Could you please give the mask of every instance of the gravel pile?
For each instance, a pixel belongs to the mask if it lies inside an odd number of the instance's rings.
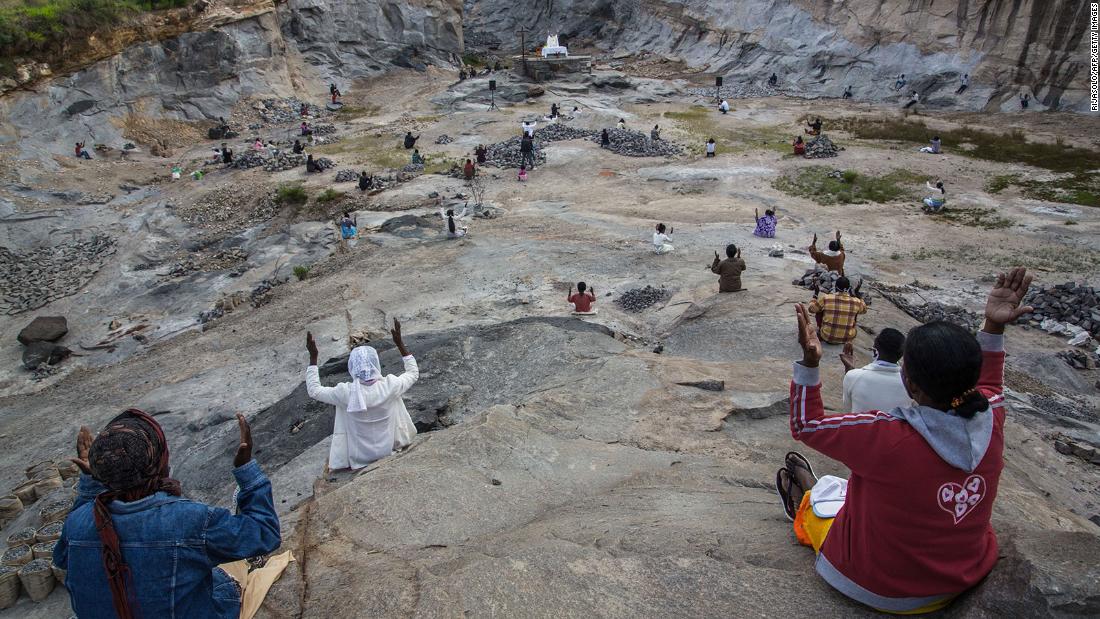
[[[1069,365],[1075,369],[1082,370],[1089,370],[1096,369],[1100,364],[1100,356],[1095,353],[1091,353],[1078,349],[1070,349],[1058,353],[1057,356],[1063,360]]]
[[[455,141],[451,137],[445,134],[442,134],[435,140],[435,144],[442,145],[449,144]]]
[[[331,124],[317,124],[311,126],[312,132],[313,130],[313,135],[318,136],[334,134],[336,131],[335,125]]]
[[[520,167],[522,160],[520,149],[521,136],[515,136],[507,140],[489,145],[487,149],[487,159],[485,165],[503,168],[516,168]],[[542,149],[540,142],[535,140],[533,154],[536,166],[545,164],[545,154]]]
[[[249,150],[235,155],[230,166],[237,169],[249,169],[264,166],[268,161],[264,151]]]
[[[667,300],[671,295],[669,291],[663,287],[657,288],[648,285],[643,288],[638,288],[627,290],[614,302],[626,311],[637,313],[642,311],[656,304]]]
[[[335,163],[330,159],[323,157],[315,157],[314,162],[319,169],[323,171],[324,170],[335,169]],[[305,160],[303,157],[303,165]]]
[[[278,206],[274,201],[274,193],[259,189],[228,186],[214,189],[204,194],[193,203],[179,210],[179,216],[188,223],[217,233],[234,232],[239,230],[242,221],[248,220],[252,222],[265,221],[273,217],[278,210]]]
[[[536,143],[545,142],[563,141],[577,139],[590,139],[594,136],[598,136],[599,132],[592,130],[585,129],[559,123],[551,123],[534,131],[534,139]]]
[[[725,84],[721,87],[719,97],[727,99],[734,99],[755,98],[775,96],[780,92],[776,89],[766,84],[743,83],[741,84]],[[697,87],[687,89],[688,93],[695,96],[700,96],[714,98],[716,89],[713,87]]]
[[[838,272],[828,271],[821,265],[816,265],[815,268],[806,271],[803,276],[792,281],[793,285],[812,290],[816,283],[821,293],[834,293],[836,290],[836,283],[840,276]],[[862,289],[859,282],[853,282],[853,287],[859,287],[860,289],[855,295],[864,301],[867,306],[871,306],[871,296],[869,292]],[[783,252],[780,248],[780,256]]]
[[[338,171],[335,178],[335,182],[352,182],[358,180],[358,173],[353,170],[344,169]]]
[[[1095,287],[1068,283],[1032,291],[1025,300],[1025,303],[1034,307],[1034,312],[1021,316],[1018,322],[1039,328],[1045,320],[1051,320],[1072,325],[1100,340],[1100,292]]]
[[[411,164],[411,163],[404,166],[400,169],[400,173],[416,175],[422,174],[424,171],[424,164]]]
[[[0,313],[11,315],[41,307],[50,302],[76,293],[97,273],[105,259],[116,252],[116,241],[108,236],[97,235],[88,239],[69,242],[17,254],[6,248],[0,247],[0,307]]]
[[[674,143],[663,140],[653,141],[649,139],[649,135],[638,131],[614,128],[609,130],[610,144],[607,149],[624,156],[645,157],[670,156],[680,154],[682,149]],[[590,139],[599,144],[602,138],[598,132]]]
[[[838,156],[840,150],[827,136],[823,134],[807,142],[806,143],[805,157],[813,159],[834,157]]]
[[[320,117],[326,113],[324,109],[318,106],[304,102],[296,98],[288,98],[286,99],[264,99],[253,106],[262,120],[267,123],[278,123],[301,122],[302,117],[300,112],[303,104],[307,107],[308,115],[314,118]]]

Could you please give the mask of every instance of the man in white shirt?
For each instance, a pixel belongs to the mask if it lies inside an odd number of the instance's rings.
[[[843,405],[854,413],[873,411],[889,411],[897,407],[911,406],[912,402],[901,377],[901,368],[899,364],[904,352],[905,336],[897,329],[887,328],[879,333],[872,348],[873,362],[861,368],[854,368],[854,353],[851,343],[847,344],[840,358],[846,372],[843,382]]]
[[[728,103],[725,99],[722,99],[719,105],[719,110],[724,114],[728,113],[730,107]]]

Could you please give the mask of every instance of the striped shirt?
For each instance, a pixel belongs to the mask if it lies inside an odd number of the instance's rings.
[[[813,314],[822,313],[820,333],[821,339],[830,344],[843,344],[854,340],[856,336],[856,329],[857,317],[866,312],[866,305],[861,299],[852,296],[845,292],[834,294],[824,294],[810,304],[808,311]]]

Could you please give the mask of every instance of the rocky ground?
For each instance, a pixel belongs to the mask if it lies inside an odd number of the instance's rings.
[[[488,111],[487,77],[452,85],[452,74],[428,69],[345,88],[346,112],[328,117],[340,139],[311,149],[342,168],[393,177],[383,192],[362,192],[325,171],[207,168],[204,179],[169,180],[173,161],[143,155],[131,161],[57,159],[65,174],[21,165],[0,189],[0,237],[13,258],[32,254],[42,265],[32,292],[8,289],[36,274],[27,268],[7,275],[0,329],[0,481],[13,488],[33,462],[67,457],[80,424],[99,426],[124,407],[137,406],[158,415],[173,446],[173,468],[193,497],[228,505],[236,411],[252,420],[259,460],[274,480],[286,545],[298,558],[271,593],[260,616],[849,616],[870,615],[813,576],[812,553],[796,544],[771,487],[776,467],[791,448],[785,405],[791,360],[797,355],[792,306],[811,294],[796,284],[812,266],[804,248],[812,238],[843,230],[851,274],[864,279],[872,303],[856,345],[864,361],[875,332],[887,326],[905,329],[930,316],[964,317],[979,309],[992,273],[1012,262],[1037,265],[1039,284],[1097,286],[1100,211],[985,191],[992,175],[1039,171],[948,154],[932,156],[894,143],[855,140],[825,124],[839,156],[815,163],[787,154],[807,115],[884,117],[897,111],[860,104],[770,97],[734,100],[732,112],[682,115],[693,103],[711,104],[680,83],[600,71],[591,77],[544,84],[545,94],[527,102],[526,85],[499,73],[500,92],[520,94]],[[1100,614],[1100,466],[1099,371],[1064,359],[1069,333],[1052,334],[1028,322],[1011,328],[1006,468],[994,515],[1003,557],[988,581],[946,612],[952,616],[1064,616]],[[384,327],[399,317],[423,372],[407,400],[421,433],[410,449],[353,475],[323,473],[332,412],[304,396],[305,330],[319,337],[326,381],[339,381],[349,339],[378,345],[387,371],[399,368]],[[824,206],[773,187],[776,178],[819,163],[875,175],[903,169],[951,181],[951,208],[991,208],[1012,227],[985,229],[923,214],[915,201]],[[468,218],[469,236],[446,241],[437,205],[461,208],[475,189],[447,174],[449,163],[518,135],[521,120],[543,117],[552,102],[582,113],[568,122],[579,138],[538,141],[542,161],[522,185],[509,167],[480,170],[489,217]],[[945,113],[928,118],[932,126],[1022,126],[1036,139],[1098,139],[1096,118],[1008,115],[956,117]],[[75,352],[37,382],[22,365],[17,333],[38,316],[66,316],[68,332],[57,342]],[[644,135],[655,123],[678,155],[627,157],[601,148],[586,137],[620,119]],[[743,249],[745,292],[720,296],[708,264],[731,241]],[[25,597],[0,617],[67,617],[67,601],[61,589],[37,605]],[[566,290],[581,279],[596,289],[598,316],[569,317]],[[422,175],[400,175],[409,155],[398,143],[408,129],[429,161]],[[753,238],[753,210],[778,209],[777,239]],[[675,253],[656,257],[648,242],[657,221],[674,227]],[[842,367],[834,358],[824,367],[826,405],[839,408]],[[50,252],[98,238],[112,238],[110,250],[80,249],[76,260],[52,261]],[[362,237],[339,244],[334,223],[342,210],[354,212]],[[190,173],[209,155],[211,143],[202,140],[176,156]],[[273,115],[259,137],[285,139],[297,123]],[[844,475],[841,465],[807,452],[819,471]],[[1050,314],[1091,322],[1091,311],[1066,313],[1052,297]],[[703,159],[703,142],[719,135],[718,157]],[[299,184],[308,200],[299,203],[278,188]],[[199,315],[219,306],[221,314],[202,323]],[[40,296],[46,305],[12,313]],[[113,196],[104,204],[77,194]],[[322,91],[300,98],[323,104]]]

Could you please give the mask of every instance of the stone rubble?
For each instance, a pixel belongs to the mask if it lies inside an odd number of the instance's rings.
[[[1071,367],[1078,370],[1093,370],[1100,366],[1100,355],[1094,352],[1090,353],[1076,348],[1059,352],[1056,356],[1064,361]]]
[[[779,90],[767,84],[743,83],[726,83],[719,90],[719,97],[727,99],[737,99],[769,97],[779,95]],[[687,89],[686,92],[691,95],[714,98],[716,94],[716,87],[696,87]],[[717,102],[715,102],[714,108],[717,109]]]
[[[274,199],[274,192],[265,191],[257,198],[258,192],[230,187],[218,187],[206,193],[179,213],[180,218],[192,225],[199,226],[216,233],[225,233],[237,230],[242,221],[260,222],[270,219],[280,210]]]
[[[1094,287],[1067,282],[1062,284],[1040,289],[1033,289],[1025,300],[1026,304],[1034,307],[1034,312],[1021,316],[1017,323],[1040,328],[1050,333],[1076,335],[1082,332],[1090,334],[1094,338],[1100,339],[1100,290]],[[1062,326],[1061,330],[1052,328],[1048,321],[1054,321]]]
[[[534,139],[536,143],[545,142],[564,141],[576,139],[590,139],[594,136],[599,136],[598,131],[575,127],[560,123],[551,123],[539,128],[534,131]]]
[[[318,118],[328,113],[325,109],[313,104],[304,102],[296,98],[277,99],[269,98],[258,102],[253,106],[259,116],[265,123],[278,124],[295,122],[300,123],[302,119],[301,110],[303,103],[307,106],[308,116],[312,118]]]
[[[799,278],[792,281],[793,285],[812,290],[816,282],[821,293],[834,293],[836,289],[836,283],[840,276],[838,272],[826,270],[822,265],[816,265],[813,269],[809,269]],[[859,288],[855,295],[863,300],[867,307],[871,306],[872,300],[871,294],[860,286],[861,282],[849,277],[853,288]],[[780,257],[783,251],[780,249]]]
[[[358,181],[359,174],[353,170],[347,169],[343,169],[338,171],[335,177],[335,182],[340,183]]]
[[[451,137],[445,134],[441,134],[435,141],[435,144],[440,145],[450,144],[454,141]]]
[[[254,308],[258,308],[266,304],[270,301],[275,287],[285,283],[289,280],[276,278],[262,280],[246,295],[244,291],[237,291],[229,295],[225,295],[217,301],[212,309],[201,311],[198,317],[198,323],[205,326],[206,324],[216,320],[231,312],[241,305],[246,301]]]
[[[651,141],[648,134],[628,129],[611,128],[609,132],[610,144],[607,149],[620,155],[636,157],[650,157],[671,156],[680,154],[682,150],[677,144],[664,140]],[[590,139],[599,144],[602,136],[598,133]]]
[[[1095,465],[1100,465],[1100,450],[1095,446],[1089,444],[1085,441],[1068,436],[1064,434],[1058,433],[1053,436],[1055,450],[1061,454],[1074,456]]]
[[[937,321],[947,321],[963,327],[973,332],[977,332],[983,321],[983,317],[976,313],[961,307],[946,304],[936,301],[921,303],[910,302],[906,297],[900,294],[895,294],[879,287],[878,292],[884,297],[907,314],[922,323]]]
[[[636,288],[625,291],[615,300],[616,304],[626,311],[637,313],[645,310],[652,306],[670,298],[671,294],[665,287],[657,288],[647,285],[643,288]]]
[[[522,162],[522,157],[520,149],[521,136],[515,136],[504,141],[492,144],[487,147],[486,163],[482,165],[504,168],[519,168]],[[533,153],[536,167],[545,163],[545,155],[539,141],[535,141]]]
[[[837,157],[841,149],[834,144],[826,135],[823,134],[815,138],[806,142],[805,158],[815,159],[824,158]]]
[[[6,248],[0,246],[0,290],[4,291],[0,301],[0,313],[11,315],[41,307],[50,302],[76,293],[97,273],[105,259],[116,252],[116,243],[113,238],[103,235],[96,235],[87,239],[63,243],[50,247],[44,247],[17,254]]]

